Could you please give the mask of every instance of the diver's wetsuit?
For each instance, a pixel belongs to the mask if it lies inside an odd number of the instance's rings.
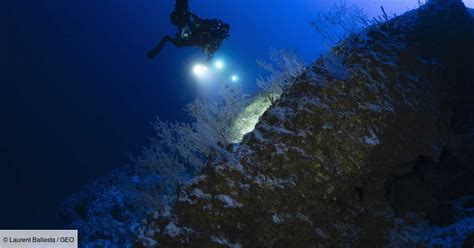
[[[213,55],[219,48],[223,40],[229,37],[228,33],[230,28],[230,26],[218,19],[203,19],[189,11],[188,0],[176,0],[175,9],[170,15],[171,23],[179,28],[179,32],[176,33],[174,38],[167,35],[168,36],[163,37],[159,44],[146,55],[150,58],[154,58],[161,50],[168,41],[177,47],[195,46],[199,46],[207,56],[208,60],[212,59]]]

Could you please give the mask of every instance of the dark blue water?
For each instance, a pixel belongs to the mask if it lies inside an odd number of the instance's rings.
[[[199,86],[189,73],[191,65],[197,60],[204,58],[197,48],[177,49],[168,45],[155,60],[149,61],[144,55],[166,34],[174,34],[175,28],[169,24],[169,14],[173,6],[173,0],[158,0],[130,1],[124,0],[80,1],[47,0],[43,1],[9,0],[2,12],[2,42],[2,66],[0,96],[1,100],[0,137],[0,197],[0,228],[56,228],[55,211],[62,200],[89,182],[113,169],[128,163],[127,153],[137,154],[153,132],[149,123],[158,115],[165,120],[187,120],[182,110],[185,104],[200,94]],[[306,62],[310,62],[324,50],[321,41],[308,24],[317,11],[331,6],[332,1],[216,0],[197,0],[191,2],[192,11],[203,17],[220,18],[231,24],[231,39],[226,41],[217,55],[228,59],[232,70],[239,71],[240,81],[247,92],[256,92],[255,80],[258,70],[254,60],[265,57],[269,48],[296,49]]]

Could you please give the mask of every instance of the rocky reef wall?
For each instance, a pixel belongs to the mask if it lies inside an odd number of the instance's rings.
[[[450,225],[458,220],[448,203],[464,195],[474,193],[473,141],[474,115],[474,79],[474,20],[460,0],[437,0],[384,23],[380,23],[350,37],[319,59],[297,78],[293,86],[261,118],[254,131],[247,135],[234,153],[238,162],[221,159],[211,160],[203,174],[181,189],[172,208],[162,208],[149,215],[140,228],[137,246],[183,247],[381,247],[390,245],[391,233],[397,230],[396,218],[403,218],[409,213],[415,213],[434,225]]]

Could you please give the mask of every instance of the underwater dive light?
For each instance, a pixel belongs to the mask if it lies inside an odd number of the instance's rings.
[[[217,60],[214,64],[215,68],[219,70],[222,70],[224,67],[224,62],[221,60]]]
[[[239,78],[238,77],[236,74],[233,74],[230,79],[231,79],[232,82],[237,82]]]
[[[208,69],[205,65],[201,64],[195,64],[193,67],[193,72],[196,77],[201,78],[207,75],[208,73]]]

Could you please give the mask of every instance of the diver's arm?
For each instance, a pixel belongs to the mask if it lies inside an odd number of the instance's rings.
[[[212,52],[208,52],[207,55],[207,60],[208,62],[212,60],[214,56],[214,53]]]
[[[188,12],[189,10],[189,0],[176,0],[175,9],[176,11],[181,12]]]

